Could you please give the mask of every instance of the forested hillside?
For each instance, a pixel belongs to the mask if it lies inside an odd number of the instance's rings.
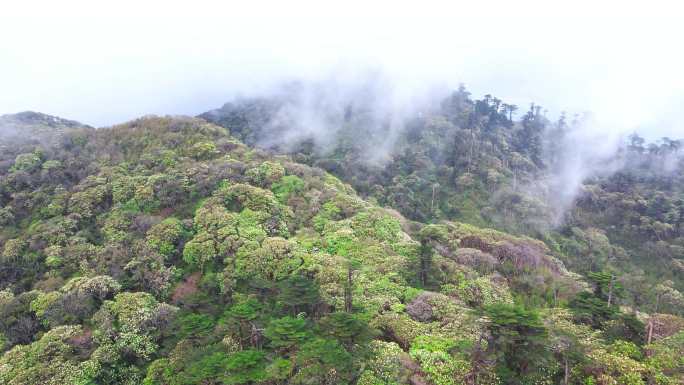
[[[684,378],[683,220],[683,177],[676,140],[649,147],[636,136],[617,157],[628,159],[618,173],[587,180],[572,207],[561,214],[530,189],[555,169],[548,140],[572,128],[572,122],[549,122],[536,107],[515,121],[513,107],[493,98],[473,101],[463,88],[439,104],[408,118],[404,129],[377,132],[378,117],[362,105],[333,109],[327,121],[340,126],[323,149],[309,138],[286,139],[281,99],[244,99],[198,118],[151,116],[100,130],[36,113],[0,118],[0,141],[0,384],[358,384],[362,385],[555,384],[681,384]],[[278,134],[289,141],[286,148],[273,145]],[[382,149],[381,158],[367,156]]]
[[[593,152],[598,144],[577,142],[576,133],[586,121],[584,116],[561,117],[556,121],[547,120],[542,107],[535,105],[515,116],[519,108],[489,95],[475,101],[463,86],[446,98],[435,101],[404,117],[400,127],[382,112],[383,105],[359,97],[330,99],[303,88],[293,87],[295,91],[268,98],[240,99],[200,116],[230,129],[231,133],[247,143],[290,154],[299,161],[325,169],[349,183],[363,196],[383,206],[395,208],[408,218],[425,223],[453,220],[537,238],[557,253],[567,266],[582,274],[599,271],[613,271],[629,291],[629,304],[646,311],[655,310],[655,284],[664,282],[678,290],[684,290],[684,150],[682,141],[666,138],[650,144],[636,134],[624,139],[610,155],[582,165],[577,158],[577,151]],[[292,128],[311,122],[325,127],[325,144],[320,129],[293,133]],[[322,102],[307,102],[307,91]],[[681,314],[684,309],[670,309]]]

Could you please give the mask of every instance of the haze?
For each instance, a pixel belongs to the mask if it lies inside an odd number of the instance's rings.
[[[407,5],[390,2],[345,1],[333,4],[311,1],[214,3],[200,0],[184,6],[176,2],[148,4],[125,0],[105,5],[85,1],[49,2],[24,1],[3,5],[0,17],[0,114],[35,110],[99,126],[115,124],[146,114],[196,114],[219,106],[237,95],[260,94],[289,79],[319,80],[338,76],[350,81],[365,71],[380,71],[393,81],[394,91],[406,99],[436,87],[454,87],[464,82],[476,98],[488,93],[525,108],[531,101],[545,106],[551,115],[591,111],[600,123],[597,127],[613,133],[639,132],[650,139],[684,136],[675,114],[684,102],[684,55],[679,47],[684,31],[677,6],[654,2],[636,8],[622,2],[620,9],[584,1],[552,6],[550,2],[522,1],[477,5],[471,1],[447,6],[433,0]]]

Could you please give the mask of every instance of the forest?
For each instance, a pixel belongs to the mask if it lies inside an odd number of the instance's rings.
[[[221,384],[494,385],[676,385],[684,383],[684,141],[671,138],[647,140],[636,133],[623,139],[602,163],[611,164],[610,172],[583,173],[575,185],[564,179],[573,146],[567,145],[588,118],[577,115],[549,119],[542,106],[519,107],[489,95],[477,100],[463,87],[419,110],[402,115],[400,121],[381,110],[372,98],[335,99],[305,98],[301,87],[291,86],[274,96],[237,99],[198,116],[148,116],[102,129],[32,111],[0,117],[0,385],[71,384],[217,385]]]

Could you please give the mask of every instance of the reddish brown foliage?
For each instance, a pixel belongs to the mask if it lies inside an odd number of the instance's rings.
[[[492,251],[492,245],[491,245],[481,238],[476,236],[466,236],[460,240],[460,247],[465,248],[471,248],[480,250],[484,252],[491,253]]]
[[[78,356],[84,359],[88,358],[92,352],[95,347],[93,343],[92,335],[92,331],[89,329],[85,329],[82,333],[77,335],[73,336],[66,340],[68,344],[74,347]]]
[[[655,314],[651,317],[653,324],[653,339],[656,340],[668,337],[673,335],[684,329],[684,320],[683,318],[668,314]],[[646,333],[648,333],[648,323],[646,323]]]
[[[173,292],[171,300],[175,304],[184,298],[197,292],[198,290],[198,283],[202,275],[198,272],[196,272],[191,275],[187,277],[185,281],[177,285]]]

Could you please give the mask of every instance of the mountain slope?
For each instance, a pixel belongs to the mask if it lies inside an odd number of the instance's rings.
[[[192,117],[147,117],[109,128],[66,130],[57,143],[30,140],[15,150],[13,162],[0,169],[0,346],[0,382],[8,384],[482,384],[559,383],[566,378],[573,383],[678,383],[684,369],[676,359],[682,352],[682,320],[674,315],[661,315],[645,346],[644,315],[624,312],[616,304],[620,287],[602,274],[583,277],[566,270],[557,251],[534,239],[451,221],[425,225],[359,198],[353,188],[325,171],[247,146],[230,136],[227,129]],[[663,304],[674,299],[663,295]]]
[[[542,112],[542,107],[533,105],[520,119],[513,118],[517,107],[489,95],[475,101],[463,87],[446,98],[428,103],[413,113],[387,112],[382,104],[360,98],[321,97],[321,102],[307,103],[306,91],[292,92],[267,98],[237,100],[200,116],[228,128],[232,134],[248,143],[291,155],[302,162],[323,168],[349,183],[363,196],[384,206],[395,208],[408,218],[426,223],[453,220],[534,237],[545,242],[571,270],[584,274],[601,271],[613,271],[625,287],[632,287],[622,303],[646,311],[655,311],[657,283],[665,281],[675,290],[684,291],[684,155],[681,141],[664,138],[657,143],[648,144],[636,134],[607,156],[592,154],[596,143],[578,141],[584,134],[582,117],[567,119],[564,115],[556,122],[549,121]],[[684,306],[670,306],[668,310],[682,315]],[[323,128],[303,130],[307,122]]]
[[[11,144],[15,143],[27,145],[38,141],[53,140],[57,140],[60,135],[69,130],[89,127],[76,121],[69,120],[54,116],[31,111],[20,112],[20,113],[4,115],[0,116],[0,149],[0,155],[12,151]]]

